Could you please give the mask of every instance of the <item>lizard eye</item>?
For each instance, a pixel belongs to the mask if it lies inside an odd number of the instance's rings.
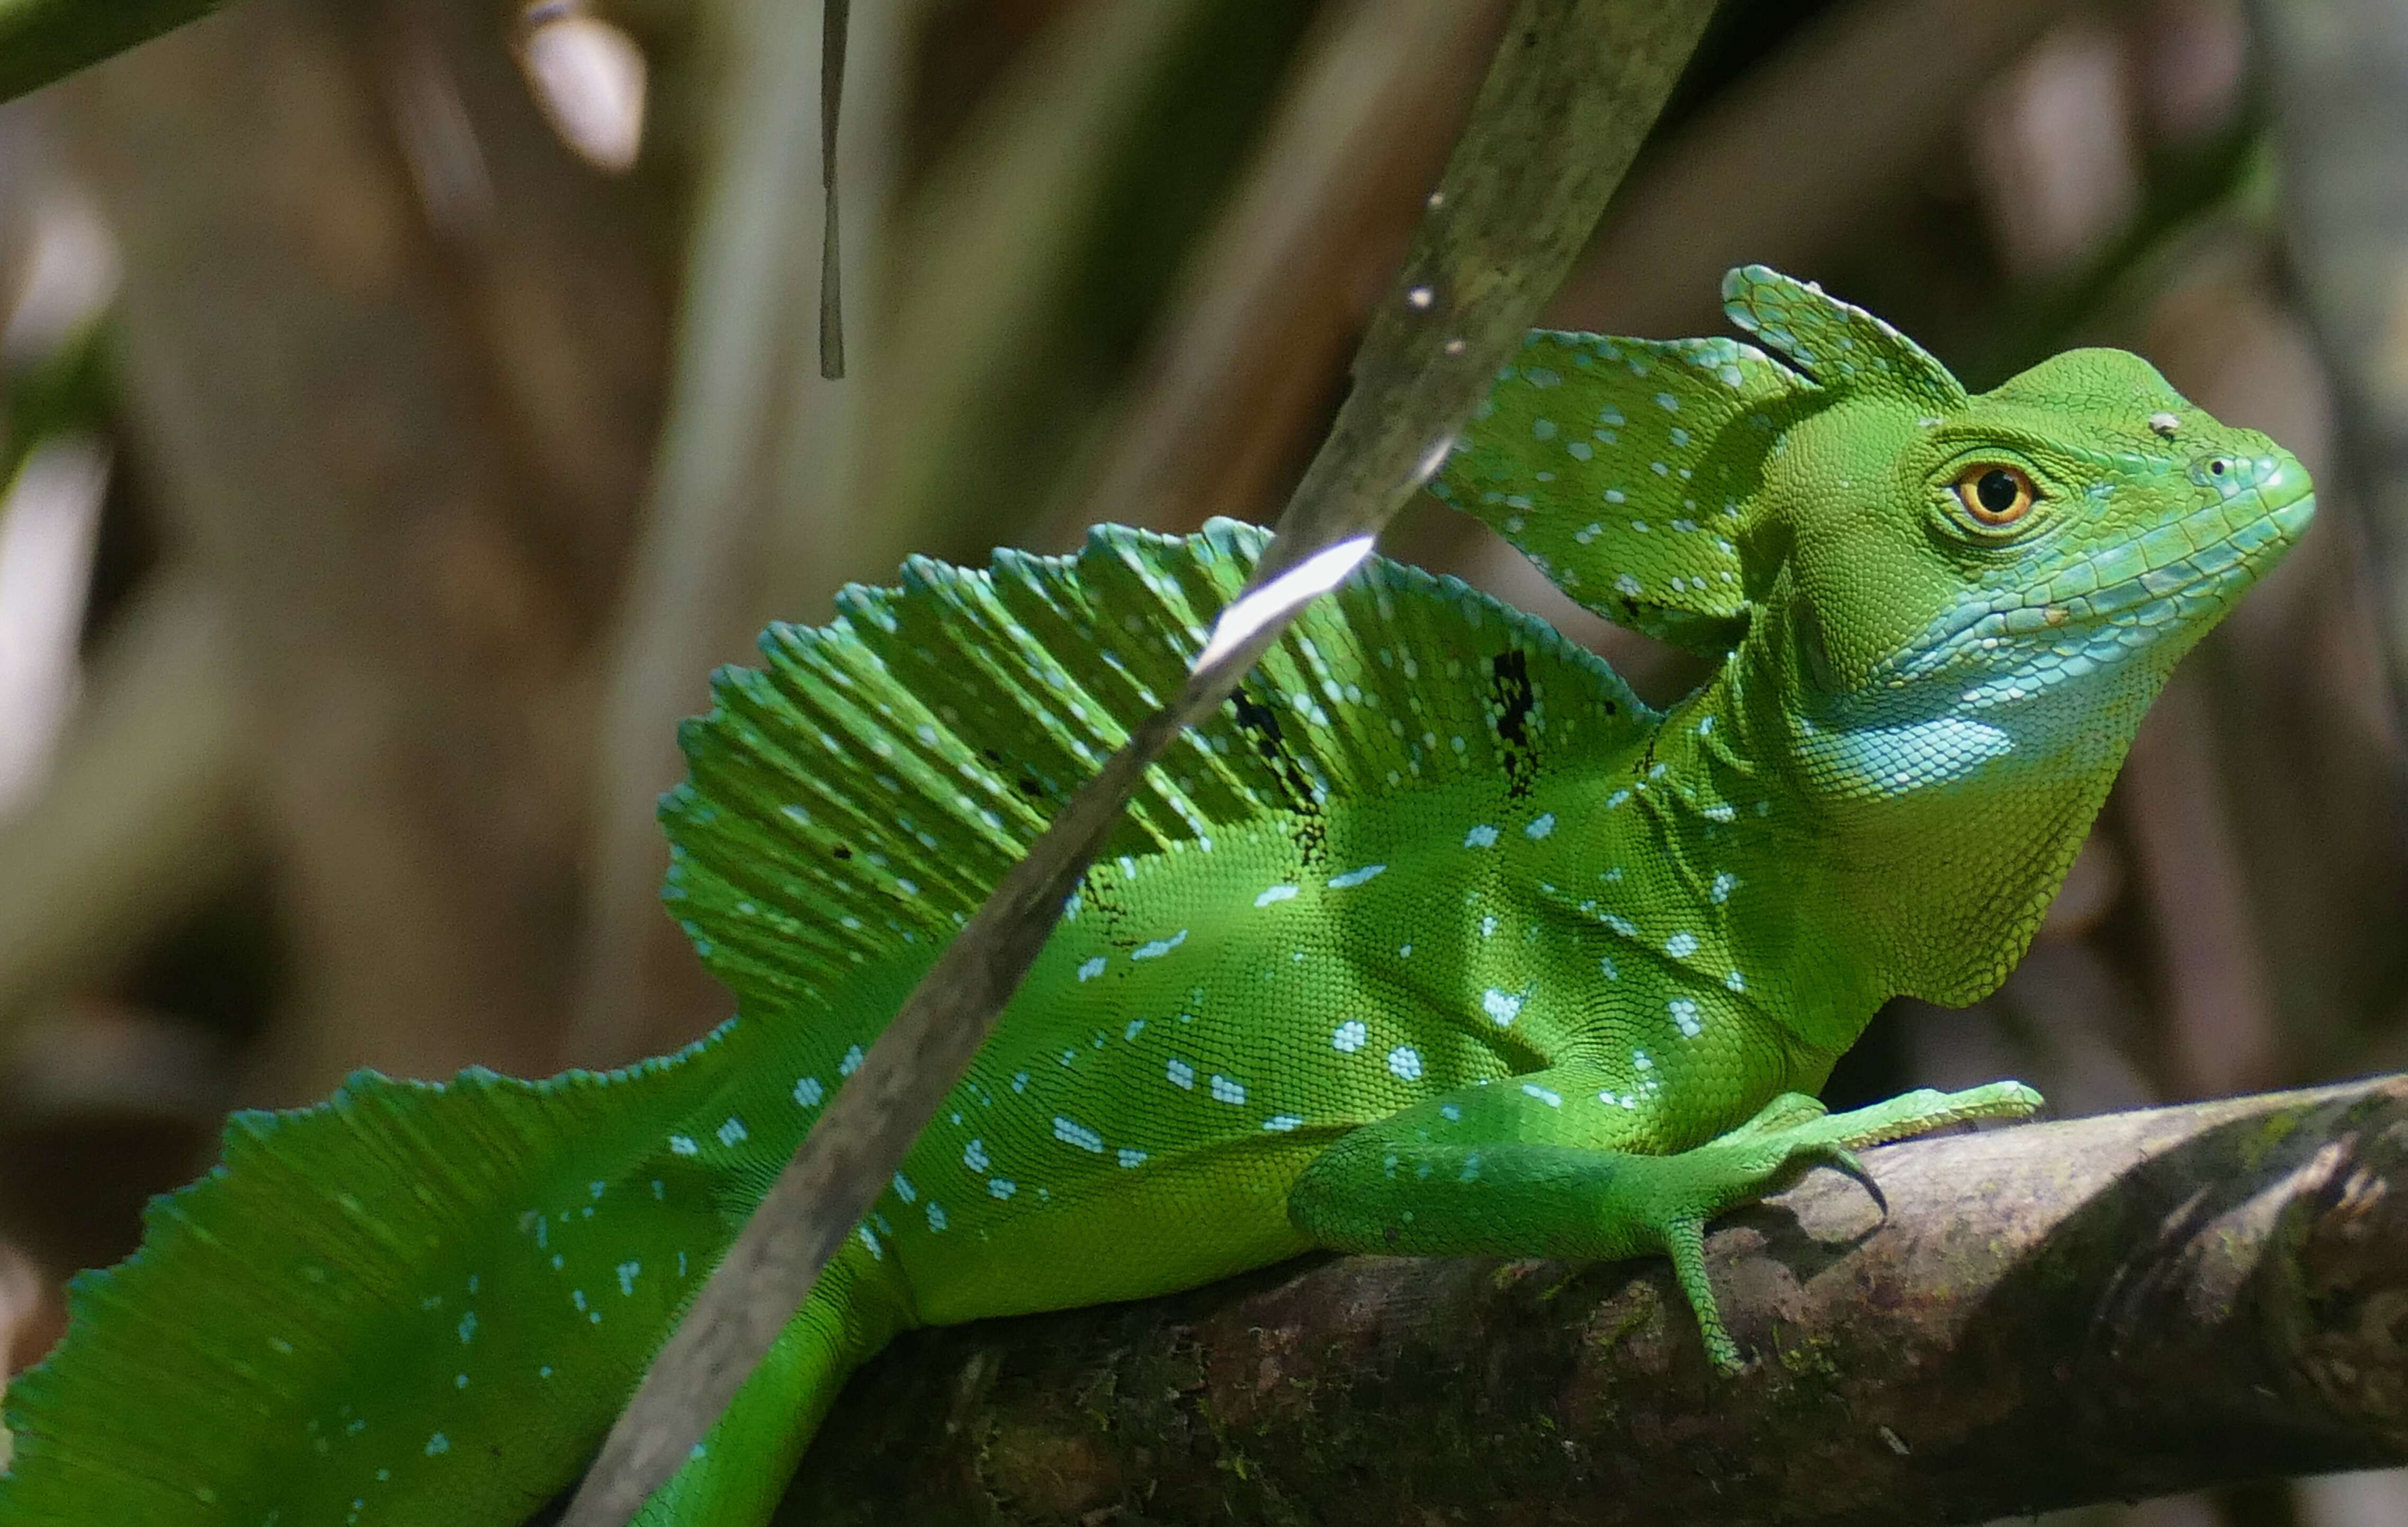
[[[1952,489],[1968,514],[1982,526],[1996,528],[2014,524],[2028,513],[2038,496],[2028,475],[2013,465],[1995,464],[1974,464],[1961,472]]]

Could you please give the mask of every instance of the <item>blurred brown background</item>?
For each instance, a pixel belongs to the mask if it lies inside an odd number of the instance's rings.
[[[246,0],[0,113],[0,335],[9,488],[0,505],[0,1346],[22,1367],[55,1336],[61,1277],[131,1249],[140,1203],[206,1165],[225,1108],[308,1102],[360,1064],[412,1075],[615,1063],[693,1038],[727,1011],[652,897],[665,857],[649,804],[678,775],[672,727],[767,619],[822,620],[843,581],[884,579],[910,550],[976,561],[997,543],[1063,548],[1100,481],[1125,519],[1181,529],[1162,501],[1269,520],[1313,445],[1483,61],[1448,61],[1445,98],[1383,144],[1288,290],[1244,399],[1159,493],[1117,453],[1180,298],[1211,277],[1214,223],[1300,66],[1356,0],[862,0],[853,15],[836,158],[850,377],[820,377],[820,8],[767,0],[596,0],[528,17],[496,0]],[[2277,435],[2316,473],[2324,510],[2305,543],[2177,676],[2031,956],[1997,996],[1965,1013],[1898,1004],[1832,1082],[1846,1098],[2020,1076],[2074,1114],[2408,1067],[2408,7],[2377,0],[1729,1],[1551,321],[1651,336],[1716,332],[1719,272],[1755,259],[1817,279],[1896,321],[1981,388],[2069,344],[2132,347],[2210,411]],[[1503,546],[1430,503],[1386,544],[1556,617],[1662,701],[1695,679],[1690,662],[1574,610]],[[2408,1524],[2408,1477],[2372,1475],[2089,1513],[2158,1526]]]

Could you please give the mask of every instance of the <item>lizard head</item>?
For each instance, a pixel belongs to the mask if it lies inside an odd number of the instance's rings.
[[[1727,339],[1640,341],[1544,332],[1531,335],[1433,485],[1440,497],[1497,527],[1572,597],[1612,621],[1725,661],[1689,726],[1691,767],[1723,771],[1787,830],[1846,839],[1846,849],[1786,856],[1793,877],[1815,865],[1846,883],[1799,893],[1844,897],[1864,910],[1862,966],[1879,990],[1962,1004],[1994,989],[2027,944],[2096,814],[2149,705],[2176,662],[2299,537],[2314,509],[2300,463],[2262,435],[2226,426],[2184,400],[2139,357],[2101,349],[2063,353],[1978,396],[1888,324],[1807,284],[1750,266],[1725,279],[1727,311],[1764,350]]]
[[[1870,317],[1788,282],[1787,301],[1812,293],[1826,329],[1810,339],[1785,327],[1776,339],[1802,365],[1820,365],[1818,405],[1797,410],[1764,454],[1761,492],[1742,544],[1773,573],[1759,607],[1790,640],[1789,706],[1810,723],[1800,761],[1847,794],[1894,794],[1956,779],[2009,758],[2052,774],[2110,774],[2172,665],[2290,546],[2314,514],[2311,482],[2299,462],[2263,435],[2225,425],[2182,398],[2145,361],[2118,350],[2080,350],[2057,355],[1984,394],[1967,394],[1939,364]],[[1824,360],[1846,341],[1882,364],[1842,371]]]
[[[2224,425],[2181,398],[2147,363],[2120,350],[2071,350],[1976,396],[1910,339],[1864,311],[1760,266],[1726,278],[1727,312],[1773,353],[1726,339],[1652,342],[1536,333],[1435,483],[1439,496],[1498,527],[1574,598],[1618,622],[1716,656],[1741,648],[1796,723],[1795,762],[1824,794],[1885,798],[1961,779],[2008,758],[2048,771],[2109,775],[2171,666],[2295,540],[2314,511],[2309,479],[2296,460],[2263,435]]]

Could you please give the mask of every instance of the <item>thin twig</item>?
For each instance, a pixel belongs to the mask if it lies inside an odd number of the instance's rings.
[[[819,317],[819,350],[821,376],[832,381],[845,376],[841,296],[837,145],[844,78],[850,0],[824,0],[821,65],[823,185],[824,201]]]
[[[824,31],[788,0],[719,0],[702,9],[725,68],[712,82],[712,144],[694,214],[670,392],[640,536],[630,556],[600,706],[577,1004],[561,1060],[584,1066],[632,1062],[684,1023],[698,1026],[724,1011],[724,994],[706,991],[677,930],[661,916],[656,892],[667,861],[652,807],[683,767],[674,739],[677,720],[706,699],[702,678],[713,664],[740,658],[768,618],[796,613],[795,567],[843,560],[793,528],[824,522],[849,468],[848,428],[860,381],[832,385],[809,364],[806,293],[821,203],[809,190],[822,113],[813,99]],[[863,257],[881,238],[907,41],[924,7],[912,0],[892,0],[866,8],[847,48],[852,101],[843,177],[854,212],[847,230],[856,307],[879,282],[880,262]]]
[[[648,1374],[567,1511],[565,1527],[623,1527],[683,1462],[807,1295],[828,1257],[865,1212],[971,1058],[1051,932],[1062,906],[1154,755],[1187,723],[1217,706],[1304,600],[1271,602],[1273,590],[1310,590],[1339,549],[1362,544],[1426,480],[1588,234],[1693,48],[1712,6],[1655,0],[1521,0],[1391,299],[1376,318],[1356,365],[1356,387],[1283,520],[1253,590],[1226,614],[1175,706],[1152,717],[1059,815],[916,988],[774,1185]],[[1413,27],[1438,47],[1478,16],[1451,0],[1387,7],[1375,24]],[[1240,630],[1232,618],[1261,601],[1259,623]]]

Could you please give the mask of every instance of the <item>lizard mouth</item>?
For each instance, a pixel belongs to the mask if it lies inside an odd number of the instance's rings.
[[[2277,457],[2216,459],[2224,470],[2201,480],[2214,496],[2138,537],[2102,548],[2050,570],[2027,587],[1974,595],[1943,614],[1920,640],[1887,662],[1872,678],[1878,688],[1899,689],[1971,666],[1984,671],[1957,698],[1958,705],[1979,708],[2020,701],[2051,688],[2122,664],[2143,649],[2172,640],[2186,646],[2212,626],[2288,549],[2314,518],[2315,499],[2308,476],[2294,461]]]

